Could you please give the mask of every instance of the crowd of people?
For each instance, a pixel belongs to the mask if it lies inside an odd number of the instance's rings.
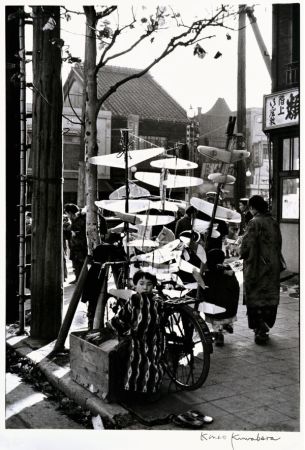
[[[230,262],[237,259],[243,260],[243,302],[246,306],[249,329],[254,330],[254,342],[259,345],[268,344],[269,332],[276,320],[280,289],[281,253],[281,235],[278,223],[270,214],[266,201],[261,196],[255,195],[249,199],[241,198],[239,204],[239,211],[241,215],[241,224],[236,224],[219,220],[214,221],[220,236],[208,240],[198,232],[196,237],[191,227],[195,218],[206,220],[211,219],[192,206],[188,207],[183,215],[169,227],[158,228],[155,238],[161,246],[178,238],[187,237],[192,238],[197,245],[186,247],[183,253],[188,262],[200,269],[205,287],[199,287],[192,293],[204,301],[223,308],[223,312],[213,314],[205,313],[205,318],[214,337],[216,346],[224,346],[224,334],[232,334],[237,317],[240,292],[240,286]],[[122,341],[127,339],[125,369],[122,378],[122,391],[144,394],[157,394],[163,375],[161,361],[163,352],[162,341],[160,334],[160,302],[156,301],[155,290],[157,279],[153,274],[143,271],[139,265],[130,284],[136,291],[108,324],[108,327],[117,333]],[[71,259],[75,277],[71,283],[77,282],[87,255],[86,212],[75,204],[69,203],[64,206],[63,223],[64,280],[68,277],[66,260]],[[94,251],[93,260],[99,264],[106,261],[127,261],[121,234],[113,233],[108,230],[105,218],[100,214],[100,229],[101,243]],[[83,290],[82,301],[88,303],[88,328],[92,329],[96,306],[102,282],[100,265],[93,264],[88,274]],[[195,280],[190,273],[178,273],[185,284]],[[27,235],[30,236],[31,222],[31,213],[26,214]],[[116,285],[120,287],[120,275],[114,266],[113,271]],[[205,250],[206,260],[199,256],[198,249],[200,245]],[[205,198],[214,203],[214,193]],[[30,273],[27,278],[30,283]]]

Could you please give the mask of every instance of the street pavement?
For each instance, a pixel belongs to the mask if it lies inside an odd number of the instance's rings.
[[[68,417],[59,410],[57,402],[51,400],[44,394],[34,389],[30,384],[23,381],[18,375],[8,372],[6,375],[6,398],[5,427],[9,429],[84,429],[86,428]]]
[[[247,325],[246,309],[240,298],[237,321],[234,325],[234,334],[225,334],[225,344],[222,348],[214,346],[209,375],[203,386],[195,391],[179,391],[171,384],[158,401],[153,403],[133,405],[129,410],[114,403],[109,404],[70,379],[70,370],[68,358],[59,362],[54,358],[49,362],[48,356],[55,342],[41,348],[36,342],[37,351],[27,338],[9,337],[6,342],[17,351],[37,362],[51,382],[85,408],[91,410],[93,414],[113,418],[131,414],[139,420],[125,429],[178,430],[177,426],[170,422],[166,424],[166,418],[170,414],[179,414],[193,408],[213,417],[215,421],[208,426],[208,430],[237,430],[300,431],[300,406],[299,361],[300,342],[299,325],[299,280],[297,275],[281,283],[281,295],[276,324],[270,332],[270,339],[267,346],[259,346],[254,343],[254,335]],[[72,324],[71,331],[82,329],[87,327],[86,306],[80,302]],[[64,301],[66,310],[75,285],[65,283],[65,297]],[[70,345],[67,338],[66,346]]]

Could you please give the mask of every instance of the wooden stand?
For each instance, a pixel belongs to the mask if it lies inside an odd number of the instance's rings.
[[[101,399],[111,402],[116,400],[118,375],[117,370],[117,349],[119,344],[117,339],[110,339],[98,346],[91,343],[84,339],[88,331],[70,332],[70,356],[71,378],[79,384],[83,386],[91,392],[96,394]]]

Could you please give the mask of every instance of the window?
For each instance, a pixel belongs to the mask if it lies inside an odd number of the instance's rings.
[[[268,145],[267,143],[263,143],[263,159],[269,159],[269,154]]]
[[[283,178],[282,181],[282,219],[299,219],[299,178]]]
[[[156,136],[139,136],[139,139],[138,148],[144,149],[153,147],[157,146],[158,147],[162,147],[166,148],[167,144],[167,139],[166,137]]]
[[[286,171],[299,170],[299,139],[300,138],[296,137],[295,138],[283,139],[283,153],[282,166],[282,170]]]
[[[281,180],[281,218],[284,220],[299,220],[299,137],[293,137],[291,138],[284,138],[282,142],[282,170],[280,174]]]

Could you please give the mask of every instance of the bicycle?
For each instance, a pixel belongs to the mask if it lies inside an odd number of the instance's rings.
[[[202,386],[208,376],[210,365],[210,355],[213,351],[212,336],[206,323],[199,313],[196,309],[201,300],[190,297],[183,297],[172,299],[162,294],[161,286],[159,286],[159,301],[161,301],[163,306],[163,311],[162,324],[165,347],[163,362],[164,368],[172,381],[180,388],[184,390],[195,390]],[[101,310],[101,328],[105,327],[105,325],[124,303],[127,299],[116,298],[112,295],[108,294],[103,299]],[[108,261],[104,266],[112,264]]]
[[[165,299],[163,302],[165,318],[164,323],[165,349],[164,367],[169,376],[175,384],[184,390],[195,390],[202,386],[208,376],[210,365],[210,355],[213,351],[212,340],[212,336],[206,323],[200,315],[198,311],[188,305],[199,303],[196,299],[192,298]]]

